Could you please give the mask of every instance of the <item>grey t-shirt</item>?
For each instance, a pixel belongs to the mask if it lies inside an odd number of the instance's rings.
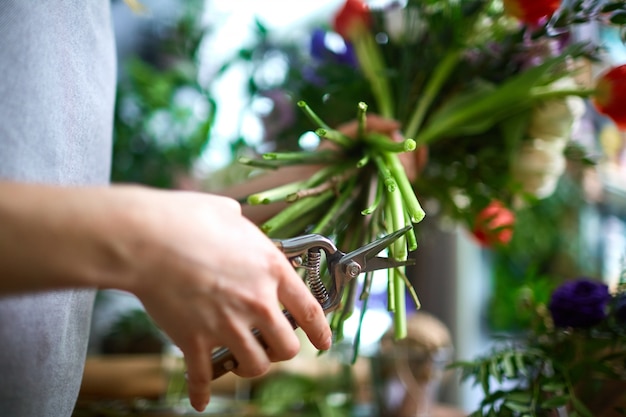
[[[109,178],[115,79],[115,54],[109,0],[0,0],[0,179],[68,185],[106,184]],[[0,416],[14,417],[31,416],[70,416],[74,408],[84,364],[94,294],[94,290],[68,290],[20,296],[0,297]]]

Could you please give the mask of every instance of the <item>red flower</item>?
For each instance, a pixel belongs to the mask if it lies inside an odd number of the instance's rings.
[[[603,74],[598,80],[596,84],[596,90],[593,102],[596,109],[601,113],[611,118],[620,130],[626,130],[626,64],[620,66],[614,67]]]
[[[525,23],[533,25],[538,23],[541,19],[551,17],[561,4],[561,0],[503,0],[504,8],[506,13],[516,18]]]
[[[500,201],[494,200],[479,213],[476,217],[472,233],[481,245],[488,247],[507,244],[512,239],[513,233],[513,228],[515,221],[515,217],[512,211],[505,207]]]
[[[350,39],[364,30],[369,30],[372,23],[372,19],[368,5],[362,0],[346,0],[346,2],[336,15],[334,19],[334,30],[346,39]]]

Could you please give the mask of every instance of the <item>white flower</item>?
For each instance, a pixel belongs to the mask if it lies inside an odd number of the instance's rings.
[[[519,150],[514,156],[512,163],[512,173],[513,177],[521,186],[523,191],[541,199],[550,196],[556,188],[559,179],[563,173],[566,167],[566,159],[563,152],[567,139],[551,137],[549,140],[539,139],[528,140],[524,142]]]
[[[541,138],[545,140],[564,138],[569,138],[572,132],[576,130],[585,112],[585,102],[581,97],[573,96],[567,96],[566,98],[549,100],[540,103],[533,108],[530,124],[528,131],[528,136],[532,138]],[[568,80],[563,80],[552,84],[555,89],[572,87],[572,82]]]
[[[386,8],[384,15],[385,30],[390,39],[395,42],[414,42],[423,34],[426,29],[426,22],[420,17],[417,9],[413,7],[406,7],[400,3],[396,2]]]

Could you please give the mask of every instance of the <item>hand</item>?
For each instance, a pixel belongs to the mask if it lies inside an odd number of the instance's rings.
[[[268,370],[269,362],[290,359],[299,351],[299,340],[281,310],[286,307],[317,349],[329,349],[331,342],[331,331],[321,306],[281,251],[255,226],[242,216],[239,204],[228,198],[199,193],[176,191],[159,191],[137,186],[85,187],[60,187],[0,181],[0,207],[0,276],[13,278],[0,281],[0,294],[6,294],[68,288],[114,288],[135,293],[155,321],[184,353],[188,369],[190,402],[199,411],[209,402],[212,376],[211,355],[214,347],[228,347],[239,363],[236,373],[242,376],[257,376]],[[253,335],[251,328],[258,328],[269,349],[264,350]]]
[[[424,145],[411,152],[402,152],[398,156],[405,169],[407,176],[411,182],[415,180],[426,165],[427,159],[427,149]],[[399,142],[403,141],[404,137],[401,132],[399,122],[373,114],[367,114],[366,127],[368,131],[372,131],[387,135],[393,140]],[[350,137],[356,137],[358,130],[358,121],[354,120],[337,127],[337,130]],[[321,146],[327,146],[328,141],[324,141]]]
[[[211,354],[214,347],[223,346],[230,348],[239,363],[239,367],[233,371],[243,377],[258,376],[267,371],[270,362],[290,359],[299,351],[299,342],[291,326],[284,316],[279,302],[290,312],[315,346],[323,350],[330,348],[331,332],[321,307],[280,250],[255,226],[242,216],[239,204],[228,198],[189,192],[166,192],[130,187],[122,191],[121,202],[127,211],[136,215],[124,236],[134,243],[126,250],[133,263],[133,279],[129,289],[142,301],[147,311],[183,352],[186,360],[190,401],[194,408],[202,411],[210,400]],[[269,347],[266,352],[250,332],[251,328],[258,328]]]

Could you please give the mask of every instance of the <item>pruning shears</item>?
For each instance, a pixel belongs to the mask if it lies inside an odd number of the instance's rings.
[[[317,234],[309,234],[286,239],[273,240],[274,244],[284,253],[294,267],[303,267],[306,271],[306,280],[312,293],[321,305],[326,314],[335,310],[340,306],[344,290],[349,282],[357,278],[360,274],[377,270],[394,268],[414,264],[413,260],[397,260],[390,258],[377,256],[378,254],[411,229],[410,225],[400,229],[348,253],[341,252],[332,240],[325,236]],[[231,351],[224,346],[215,350],[212,355],[213,380],[237,368],[238,364]],[[331,278],[327,287],[322,281],[321,277],[322,251],[325,255],[327,268]],[[284,314],[294,329],[299,327],[289,312],[285,310]],[[261,345],[266,346],[258,329],[252,329],[253,333]]]

